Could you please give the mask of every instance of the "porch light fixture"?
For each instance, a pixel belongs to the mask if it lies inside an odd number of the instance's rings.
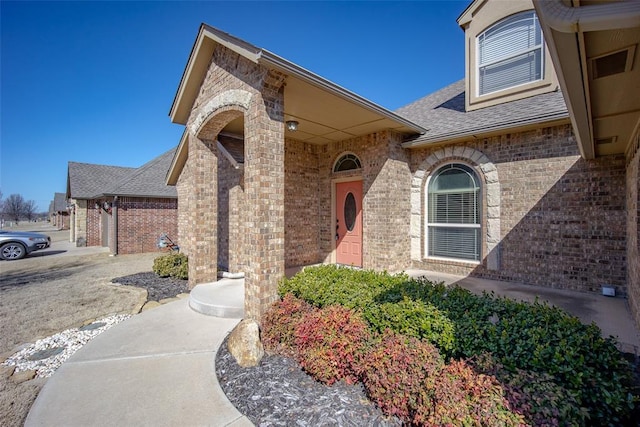
[[[291,121],[286,121],[286,125],[288,130],[292,132],[295,132],[298,128],[299,123],[298,121],[290,120]]]
[[[105,201],[103,205],[103,209],[107,211],[112,207],[110,202],[106,201]]]

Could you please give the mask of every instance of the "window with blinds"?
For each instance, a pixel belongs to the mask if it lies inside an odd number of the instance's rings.
[[[533,11],[527,11],[510,16],[491,27],[477,37],[478,93],[481,95],[544,79],[544,66],[543,37],[540,25],[536,15]]]
[[[427,191],[427,240],[428,256],[480,261],[481,243],[480,208],[481,204],[479,183],[477,175],[470,167],[460,164],[449,164],[439,169],[430,180]]]

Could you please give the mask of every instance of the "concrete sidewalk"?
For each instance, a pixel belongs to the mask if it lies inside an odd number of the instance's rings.
[[[224,338],[238,323],[239,319],[218,318],[197,313],[190,309],[186,299],[147,311],[117,325],[98,336],[75,354],[49,379],[36,400],[25,422],[25,426],[236,426],[253,426],[251,422],[234,408],[221,389],[215,374],[215,355]]]

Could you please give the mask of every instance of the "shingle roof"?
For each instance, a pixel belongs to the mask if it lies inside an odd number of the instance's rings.
[[[54,212],[59,212],[66,211],[67,207],[67,201],[66,194],[64,193],[54,193],[53,207],[52,208]]]
[[[547,93],[483,108],[471,111],[465,111],[465,83],[463,79],[397,110],[396,113],[400,114],[410,120],[427,128],[428,132],[414,140],[413,143],[442,141],[468,135],[480,134],[494,130],[517,126],[533,122],[552,120],[569,117],[562,93],[558,91]]]
[[[154,197],[177,198],[177,191],[175,186],[169,186],[165,184],[165,177],[171,165],[176,149],[177,148],[173,148],[137,169],[127,176],[119,181],[109,190],[104,194],[113,195],[143,197]]]
[[[86,163],[68,162],[68,194],[70,198],[79,199],[91,199],[96,198],[103,194],[108,188],[134,171],[136,168],[114,166],[91,164]]]
[[[68,189],[69,197],[77,199],[92,199],[107,195],[113,195],[139,197],[156,197],[177,198],[177,193],[175,187],[165,185],[165,177],[171,163],[176,148],[174,148],[138,168],[101,165],[72,162],[68,163]]]

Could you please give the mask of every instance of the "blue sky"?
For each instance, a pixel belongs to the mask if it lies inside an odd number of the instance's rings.
[[[12,2],[2,0],[0,4],[1,73],[0,78],[0,188],[4,198],[15,193],[36,202],[40,211],[46,211],[55,192],[66,192],[67,161],[137,167],[176,146],[183,131],[183,126],[171,123],[168,113],[200,24],[204,22],[283,57],[391,110],[396,109],[464,77],[464,32],[457,26],[456,19],[471,1],[370,2],[174,2],[170,1],[118,2]]]

